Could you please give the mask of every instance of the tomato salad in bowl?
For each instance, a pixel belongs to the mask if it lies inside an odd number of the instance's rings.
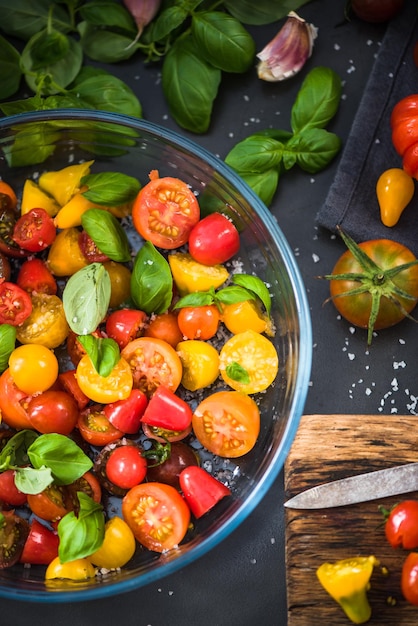
[[[251,490],[253,466],[269,474],[272,427],[290,446],[286,420],[280,420],[280,399],[296,365],[291,348],[282,349],[298,324],[286,326],[286,292],[280,302],[263,266],[248,262],[249,237],[244,219],[227,200],[205,203],[206,190],[177,176],[160,174],[162,164],[139,177],[102,165],[94,155],[54,170],[42,164],[17,184],[0,180],[1,229],[0,234],[0,521],[0,576],[10,571],[18,580],[22,566],[42,588],[42,592],[60,599],[69,591],[80,600],[83,592],[107,583],[129,581],[134,571],[135,584],[150,569],[156,577],[167,563],[189,562],[200,545],[223,533],[225,525],[239,523]]]

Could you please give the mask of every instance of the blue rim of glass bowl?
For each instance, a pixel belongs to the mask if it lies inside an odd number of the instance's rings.
[[[296,433],[306,400],[312,363],[312,329],[308,302],[302,278],[293,253],[277,222],[265,205],[246,183],[228,166],[220,159],[204,148],[176,132],[147,121],[123,114],[79,109],[61,109],[23,113],[6,117],[0,119],[0,130],[27,122],[76,119],[110,123],[123,126],[128,126],[140,132],[144,131],[176,144],[181,148],[196,155],[231,183],[242,196],[246,197],[262,219],[280,249],[283,260],[292,288],[299,320],[299,359],[295,385],[295,393],[290,409],[290,416],[280,444],[268,468],[249,497],[231,516],[227,522],[191,550],[159,567],[122,581],[89,587],[78,590],[73,588],[69,591],[31,591],[29,586],[25,586],[24,592],[17,584],[16,589],[0,586],[0,597],[11,599],[52,603],[90,600],[128,592],[157,581],[187,566],[211,550],[233,532],[250,514],[261,501],[278,476]]]

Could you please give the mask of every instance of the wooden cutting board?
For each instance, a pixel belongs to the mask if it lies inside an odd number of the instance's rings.
[[[391,548],[385,538],[379,505],[389,508],[404,498],[418,499],[418,492],[338,508],[306,511],[286,509],[286,556],[288,619],[288,626],[347,626],[351,623],[336,603],[323,589],[316,577],[316,568],[324,562],[331,562],[359,555],[366,556],[374,554],[381,564],[374,570],[368,595],[372,608],[372,619],[367,623],[371,626],[418,626],[418,608],[406,603],[400,591],[400,576],[402,564],[407,552]],[[285,465],[285,487],[286,499],[308,488],[324,482],[418,460],[418,418],[413,416],[327,415],[307,415],[302,417],[298,431]],[[386,575],[383,571],[383,566],[389,571]],[[392,606],[391,598],[397,602]]]

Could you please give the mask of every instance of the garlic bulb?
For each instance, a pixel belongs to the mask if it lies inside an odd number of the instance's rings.
[[[273,82],[284,80],[298,73],[312,53],[314,40],[317,36],[318,30],[314,25],[308,23],[292,11],[288,15],[287,20],[275,37],[257,56],[260,61],[257,67],[258,77],[263,80]]]

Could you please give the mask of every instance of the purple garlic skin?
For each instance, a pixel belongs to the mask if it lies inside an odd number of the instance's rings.
[[[291,77],[298,73],[302,68],[312,53],[314,40],[317,36],[318,30],[314,25],[308,23],[303,19],[298,16],[295,12],[291,11],[285,23],[271,42],[267,44],[261,52],[257,54],[257,58],[261,60],[257,67],[258,77],[263,80],[271,82],[277,82]]]
[[[134,19],[138,29],[137,40],[140,36],[145,26],[146,26],[153,20],[159,9],[161,4],[161,0],[122,0],[125,6],[131,14]]]

